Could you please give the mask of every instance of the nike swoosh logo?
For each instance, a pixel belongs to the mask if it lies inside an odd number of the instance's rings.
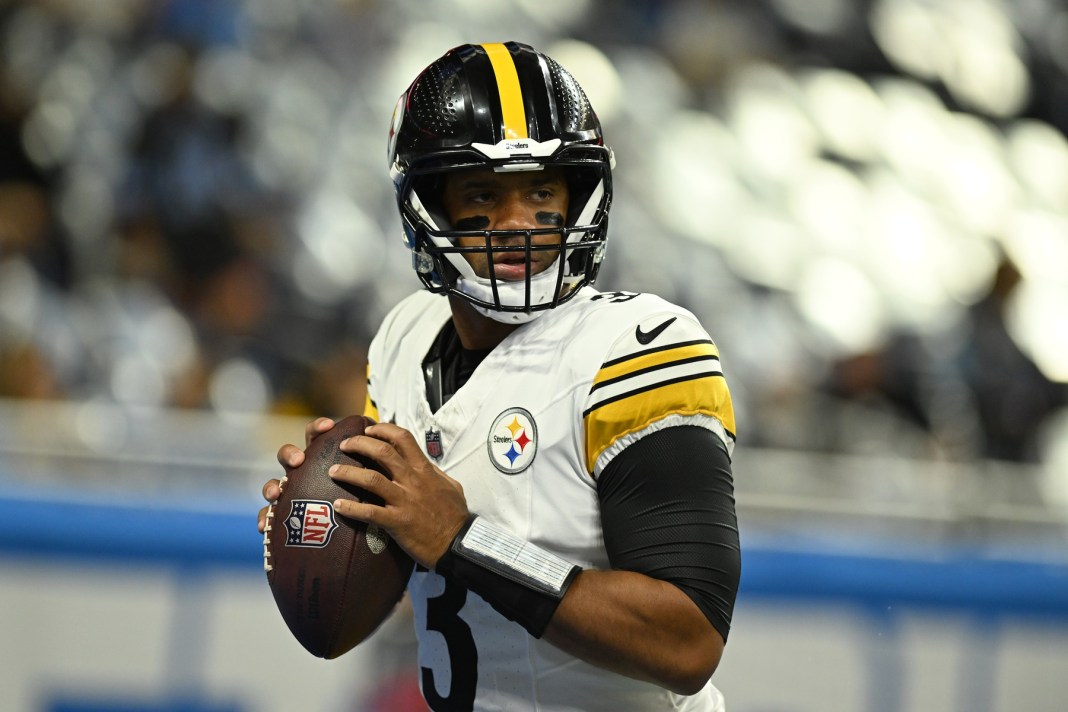
[[[640,325],[636,326],[635,337],[639,343],[645,345],[650,343],[678,318],[672,317],[647,332],[643,331]]]

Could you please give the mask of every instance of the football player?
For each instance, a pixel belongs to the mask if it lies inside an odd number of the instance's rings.
[[[741,566],[730,460],[736,434],[732,403],[715,344],[690,312],[650,294],[596,291],[592,286],[605,254],[614,160],[589,99],[571,74],[548,56],[522,43],[457,46],[421,72],[396,104],[389,139],[389,163],[411,263],[426,289],[407,297],[389,313],[369,348],[367,414],[379,422],[341,448],[379,463],[393,479],[356,467],[336,466],[331,476],[379,495],[382,505],[345,499],[335,503],[337,513],[385,528],[417,563],[407,587],[415,612],[423,695],[432,710],[723,710],[723,698],[711,682],[728,636]],[[303,462],[300,448],[286,444],[277,455],[289,469]],[[306,427],[309,441],[334,423],[322,417]],[[278,496],[276,479],[263,488],[268,501]]]

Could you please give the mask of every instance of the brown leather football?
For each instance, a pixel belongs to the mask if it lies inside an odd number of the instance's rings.
[[[269,509],[264,539],[264,567],[276,604],[293,635],[310,653],[323,658],[337,658],[368,637],[388,616],[402,596],[413,567],[413,560],[380,528],[340,516],[333,509],[334,499],[355,497],[370,502],[378,498],[358,488],[333,482],[327,472],[334,463],[362,465],[383,472],[374,462],[362,463],[339,450],[340,441],[360,433],[375,421],[363,416],[350,416],[338,421],[331,430],[316,437],[306,449],[304,462],[281,479],[281,495]]]

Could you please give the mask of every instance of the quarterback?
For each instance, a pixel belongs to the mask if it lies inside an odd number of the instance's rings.
[[[650,294],[596,291],[592,286],[605,254],[614,160],[589,101],[576,80],[553,59],[524,44],[510,43],[457,46],[421,72],[396,104],[389,136],[389,158],[406,244],[424,289],[403,300],[386,317],[369,349],[367,414],[378,422],[341,448],[379,463],[393,479],[368,469],[340,466],[331,475],[377,494],[382,505],[345,499],[334,503],[339,514],[383,527],[417,562],[408,585],[417,631],[422,692],[431,710],[612,710],[723,711],[723,698],[711,681],[727,641],[738,584],[740,557],[731,465],[736,423],[716,344],[690,312]],[[277,455],[284,468],[301,464],[300,448],[285,444]],[[330,428],[334,421],[321,417],[305,429],[308,440]],[[263,487],[268,501],[278,496],[276,479]]]

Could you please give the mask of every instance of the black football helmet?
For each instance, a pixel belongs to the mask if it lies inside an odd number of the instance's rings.
[[[505,323],[523,323],[570,299],[581,287],[594,282],[605,253],[608,214],[611,202],[613,154],[604,144],[600,123],[582,88],[567,70],[549,57],[525,44],[509,42],[501,44],[469,44],[454,48],[423,70],[400,98],[394,111],[389,140],[389,161],[407,246],[413,253],[413,266],[422,282],[431,292],[455,294],[473,303],[480,313]],[[479,168],[507,171],[541,170],[550,166],[561,167],[567,179],[570,207],[563,226],[522,230],[458,230],[448,223],[439,203],[446,173]],[[516,236],[524,237],[528,263],[526,280],[515,282],[479,277],[464,258],[464,252],[484,251],[491,265],[494,251],[516,251]],[[560,255],[549,269],[531,276],[530,253],[541,250],[557,251]],[[533,235],[558,234],[558,243],[542,245],[532,243]],[[484,245],[460,247],[458,237],[480,237]],[[510,245],[492,244],[504,237],[513,238]]]

